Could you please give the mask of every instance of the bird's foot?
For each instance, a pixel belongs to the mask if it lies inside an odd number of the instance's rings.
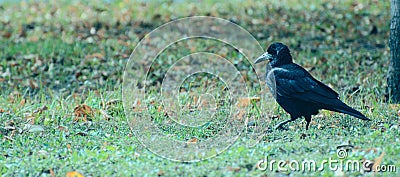
[[[293,120],[288,120],[284,121],[278,124],[273,128],[275,129],[284,130],[288,130],[288,128],[285,128],[284,125],[292,121]]]
[[[306,126],[306,130],[309,130],[310,121],[307,121]]]

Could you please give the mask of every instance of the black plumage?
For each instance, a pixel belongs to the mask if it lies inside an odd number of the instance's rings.
[[[280,123],[275,128],[280,128],[287,123],[292,121],[300,117],[304,117],[307,123],[305,128],[308,129],[311,120],[311,116],[318,114],[319,110],[322,109],[348,114],[363,120],[370,120],[360,112],[350,107],[341,101],[339,99],[339,95],[329,87],[316,79],[302,67],[294,63],[293,63],[289,48],[285,45],[281,43],[275,42],[269,46],[267,52],[258,58],[255,63],[259,63],[268,59],[272,68],[267,74],[267,84],[271,91],[274,95],[277,102],[284,110],[290,114],[291,119]]]

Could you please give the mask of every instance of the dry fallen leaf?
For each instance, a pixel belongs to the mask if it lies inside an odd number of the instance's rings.
[[[91,54],[87,55],[86,54],[85,59],[91,59],[95,58],[103,60],[105,58],[103,54],[99,53],[95,53]]]
[[[35,119],[36,117],[31,114],[27,115],[25,116],[27,117],[25,117],[27,121],[27,123],[31,124],[32,125],[36,124],[35,123]]]
[[[85,176],[80,173],[76,171],[71,171],[73,172],[68,172],[66,173],[66,177],[83,177]]]
[[[160,105],[157,110],[158,113],[159,111],[159,113],[163,111],[163,109],[162,105]]]
[[[51,177],[55,177],[56,176],[52,168],[49,169],[50,175]]]
[[[24,106],[26,102],[26,100],[24,99],[22,99],[19,104],[21,105],[19,106]]]
[[[63,126],[58,126],[57,129],[61,131],[66,132],[66,133],[69,132],[68,128]]]
[[[37,89],[39,87],[37,82],[35,82],[35,81],[30,79],[28,82],[29,82],[29,87],[30,85],[31,89]]]
[[[382,154],[374,160],[373,167],[372,165],[372,170],[376,172],[376,170],[379,170],[377,168],[381,163],[385,154],[385,152],[382,152]]]
[[[198,138],[195,137],[191,139],[187,142],[188,146],[190,144],[196,144],[198,142]]]
[[[239,167],[233,167],[229,166],[226,168],[230,171],[232,171],[236,172],[240,171],[241,168]]]
[[[77,121],[82,120],[86,122],[88,119],[88,117],[93,117],[94,113],[93,109],[87,105],[83,104],[79,105],[77,105],[74,109],[74,114],[75,116],[74,121]]]
[[[246,113],[246,111],[244,110],[239,110],[237,114],[234,115],[234,117],[235,119],[240,121],[241,120],[245,117]]]
[[[235,105],[238,107],[245,107],[249,106],[251,102],[256,101],[254,102],[258,102],[260,101],[260,97],[245,97],[243,98],[239,98],[238,103]]]

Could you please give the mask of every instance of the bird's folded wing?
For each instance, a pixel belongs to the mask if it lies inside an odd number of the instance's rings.
[[[278,95],[285,97],[291,98],[295,98],[306,101],[317,103],[323,103],[329,100],[333,99],[337,99],[339,95],[333,90],[329,87],[314,78],[308,73],[304,69],[293,71],[283,69],[273,71],[276,84],[276,91]]]

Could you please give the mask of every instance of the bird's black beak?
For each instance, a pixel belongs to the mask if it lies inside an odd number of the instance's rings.
[[[254,63],[255,64],[262,62],[266,60],[268,60],[272,59],[272,55],[268,53],[266,53],[264,54],[259,57],[258,57]]]

